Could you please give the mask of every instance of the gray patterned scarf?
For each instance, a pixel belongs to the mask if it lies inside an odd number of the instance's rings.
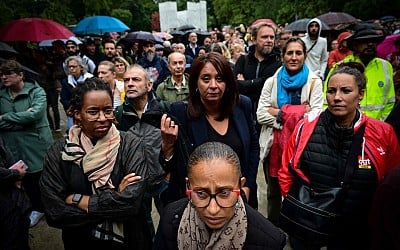
[[[195,208],[191,206],[190,201],[185,209],[179,226],[177,239],[178,243],[178,247],[180,250],[215,249],[242,249],[245,242],[247,231],[247,216],[243,201],[240,196],[237,203],[235,206],[235,213],[229,222],[219,230],[209,231],[205,223],[200,218]]]

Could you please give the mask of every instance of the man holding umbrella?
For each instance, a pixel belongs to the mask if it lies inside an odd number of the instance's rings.
[[[164,81],[170,74],[167,63],[159,56],[155,52],[155,45],[154,41],[148,40],[143,43],[143,56],[139,59],[138,64],[145,68],[149,75],[150,79],[153,84],[153,90],[155,91],[160,83]]]

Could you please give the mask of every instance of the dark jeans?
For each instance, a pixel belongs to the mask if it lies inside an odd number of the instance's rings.
[[[274,225],[278,226],[279,224],[279,217],[282,204],[282,200],[280,186],[279,187],[278,177],[274,177],[269,175],[269,167],[268,169],[269,161],[269,157],[267,157],[264,162],[263,165],[264,174],[267,185],[267,217]]]
[[[24,177],[22,181],[22,184],[31,202],[33,211],[43,212],[44,211],[41,198],[41,194],[39,186],[39,180],[41,176],[42,172],[41,170],[40,172],[32,173],[27,173]]]
[[[46,94],[47,102],[47,116],[49,123],[50,128],[51,130],[60,129],[60,113],[58,108],[59,94],[57,90],[55,89],[47,89],[49,90],[45,90]],[[51,108],[53,113],[54,121],[53,120],[50,114],[50,108]]]
[[[20,249],[22,250],[29,249],[28,239],[30,222],[29,217],[29,212],[24,212],[21,208],[17,207],[15,201],[11,200],[8,196],[0,193],[0,249]]]

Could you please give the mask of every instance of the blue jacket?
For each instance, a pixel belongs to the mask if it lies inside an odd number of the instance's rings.
[[[154,92],[156,90],[158,85],[166,79],[170,74],[167,63],[162,58],[157,55],[156,54],[154,58],[151,62],[147,60],[147,58],[143,56],[143,57],[139,59],[138,64],[140,65],[147,70],[147,69],[151,67],[156,68],[158,75],[157,79],[153,83],[153,88]]]

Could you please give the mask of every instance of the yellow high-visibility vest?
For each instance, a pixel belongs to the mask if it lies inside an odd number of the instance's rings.
[[[393,69],[391,63],[385,60],[376,57],[372,60],[371,60],[365,68],[365,74],[367,82],[364,97],[360,103],[360,110],[368,116],[376,119],[383,120],[387,117],[393,108],[395,103],[395,93],[393,79]],[[334,69],[343,62],[357,62],[363,64],[359,58],[353,55],[349,55],[343,60],[334,65],[329,72],[324,84],[324,95],[326,96],[327,83]],[[324,106],[325,108],[327,105],[325,97]]]

